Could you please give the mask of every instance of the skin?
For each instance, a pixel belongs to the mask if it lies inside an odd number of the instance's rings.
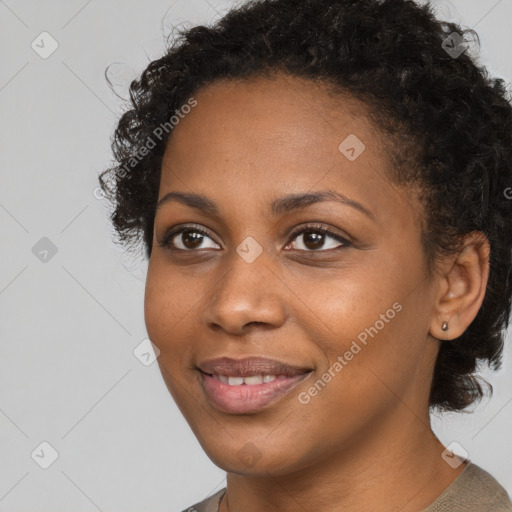
[[[161,352],[157,362],[170,392],[209,458],[227,473],[227,492],[219,510],[237,512],[317,510],[332,511],[362,510],[414,512],[427,507],[464,470],[464,463],[454,470],[441,457],[444,447],[430,429],[428,397],[435,360],[441,341],[459,336],[474,319],[482,302],[487,281],[489,245],[477,232],[468,236],[459,253],[438,261],[436,272],[429,276],[420,238],[422,211],[411,190],[394,185],[385,153],[386,140],[369,120],[365,106],[349,97],[331,96],[323,86],[281,74],[272,79],[230,80],[207,85],[194,94],[199,104],[175,127],[163,158],[159,200],[172,191],[203,194],[218,204],[220,216],[212,216],[175,201],[164,203],[156,212],[153,247],[146,282],[144,315],[149,337]],[[304,382],[275,403],[253,414],[228,414],[214,407],[206,398],[196,366],[205,359],[220,357],[263,356],[314,369]],[[378,320],[397,302],[401,309],[307,404],[298,400],[348,349],[359,334]],[[285,195],[328,189],[342,193],[371,211],[371,217],[349,205],[331,201],[312,204],[303,210],[275,216],[269,214],[270,201]],[[183,233],[172,238],[180,253],[158,245],[170,227],[194,223],[212,232],[195,245],[185,245]],[[305,233],[291,236],[292,231],[313,221],[352,242],[347,246],[328,236],[316,247]],[[353,162],[346,158],[337,147],[350,134],[355,134],[367,147]],[[263,252],[249,264],[235,250],[249,235],[259,243]],[[448,332],[440,329],[444,320],[449,322]],[[251,463],[241,454],[253,455]]]

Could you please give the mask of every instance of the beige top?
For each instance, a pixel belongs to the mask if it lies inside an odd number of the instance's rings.
[[[467,465],[460,475],[454,480],[436,500],[421,512],[512,512],[512,504],[506,491],[491,475],[477,465],[468,461]],[[218,512],[221,499],[227,491],[225,487],[213,495],[181,512]]]

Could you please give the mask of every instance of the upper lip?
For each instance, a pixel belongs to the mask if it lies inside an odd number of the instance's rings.
[[[311,368],[300,367],[288,364],[278,360],[260,357],[248,357],[240,359],[236,359],[228,357],[219,357],[221,358],[210,359],[202,362],[198,367],[202,372],[209,374],[243,377],[257,375],[280,375],[293,376],[309,372]]]

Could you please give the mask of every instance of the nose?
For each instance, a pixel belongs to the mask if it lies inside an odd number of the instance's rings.
[[[286,288],[277,274],[276,270],[270,268],[269,261],[264,251],[257,259],[249,263],[235,253],[229,268],[220,279],[214,289],[212,297],[205,307],[204,316],[207,327],[214,329],[221,329],[231,334],[240,335],[246,333],[249,328],[256,326],[263,328],[277,328],[284,323],[286,316],[286,309],[284,301]]]

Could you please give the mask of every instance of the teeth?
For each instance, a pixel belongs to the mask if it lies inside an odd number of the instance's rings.
[[[236,385],[240,385],[243,384],[244,380],[244,378],[242,377],[228,377],[228,384],[232,386]]]
[[[250,376],[244,377],[244,380],[245,384],[250,385],[260,384],[263,382],[263,378],[262,375],[257,375],[253,376]]]
[[[259,384],[264,383],[268,383],[277,379],[276,375],[257,375],[242,377],[236,377],[221,375],[215,375],[221,382],[234,386],[245,384],[250,386]]]

